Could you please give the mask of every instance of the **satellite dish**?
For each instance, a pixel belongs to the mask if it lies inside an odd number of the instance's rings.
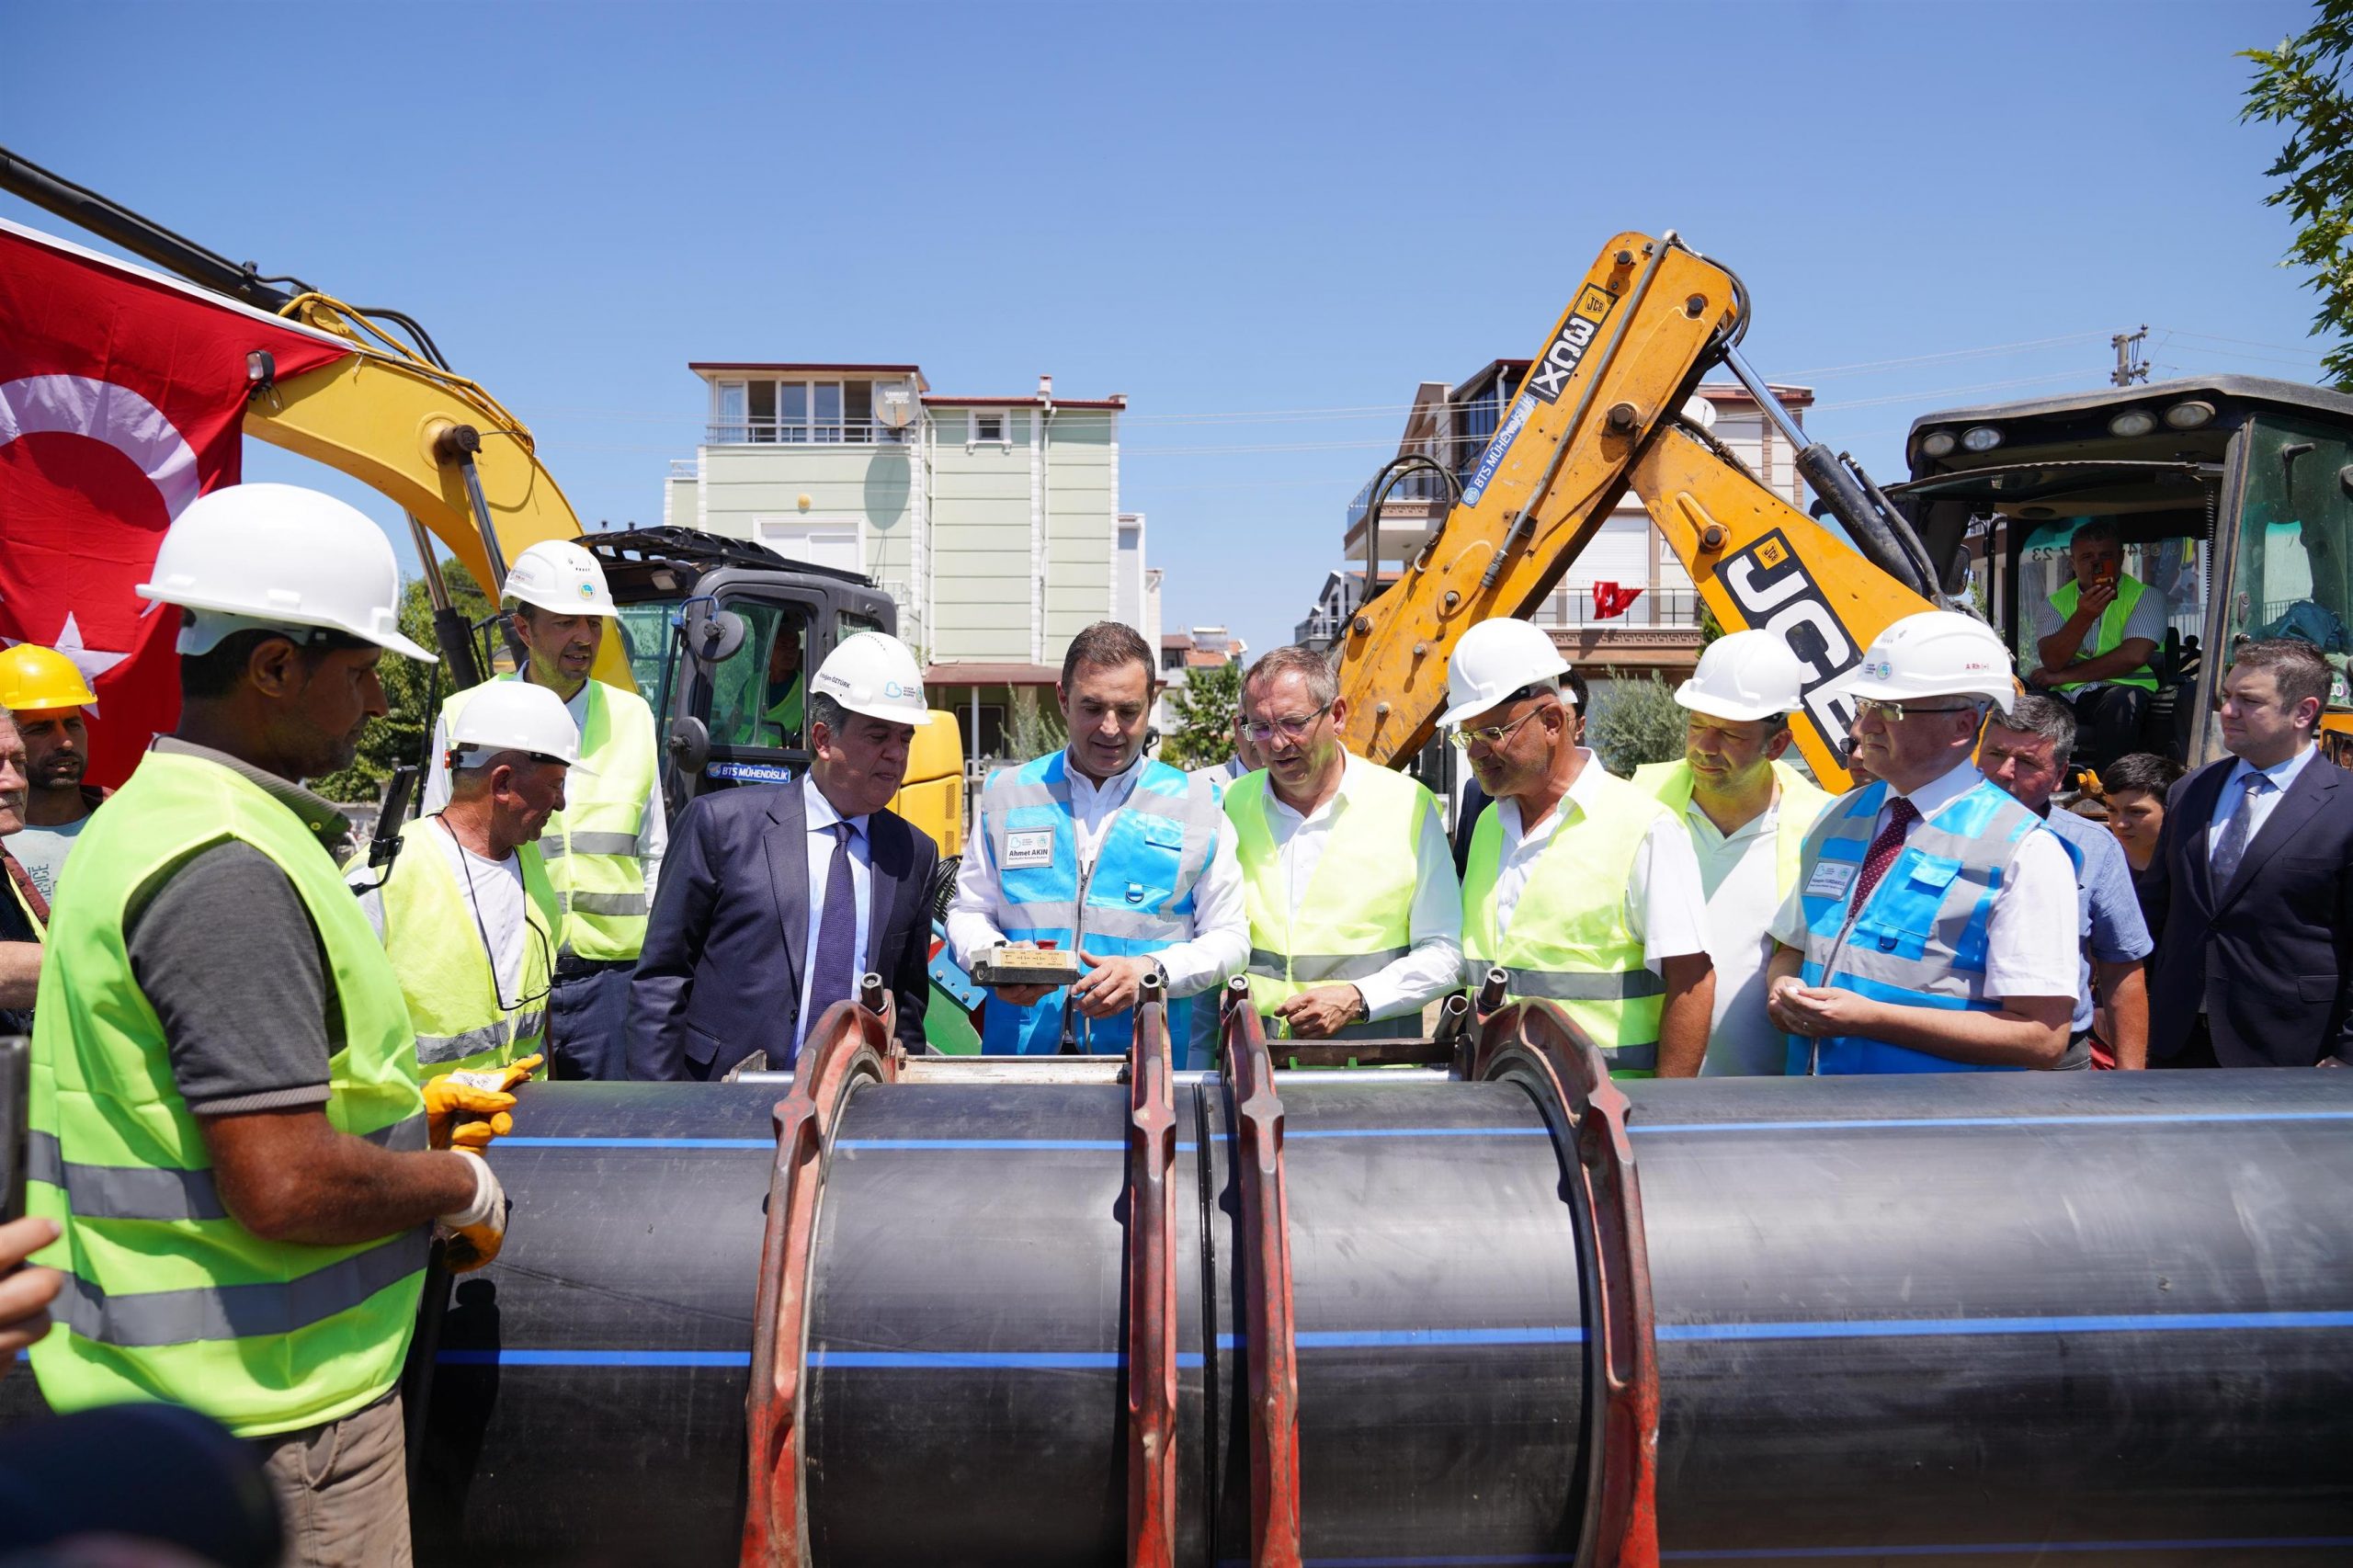
[[[873,390],[873,416],[880,425],[892,429],[904,429],[914,423],[918,408],[913,387],[904,383],[878,383]]]
[[[1694,393],[1684,404],[1681,412],[1684,418],[1704,429],[1713,429],[1718,414],[1711,401],[1701,395]]]

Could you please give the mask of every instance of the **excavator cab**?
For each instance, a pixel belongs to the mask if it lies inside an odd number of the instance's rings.
[[[2164,634],[2149,667],[2155,683],[2134,746],[2198,766],[2223,753],[2211,704],[2233,647],[2248,639],[2295,637],[2314,644],[2336,673],[2323,729],[2333,756],[2353,749],[2353,700],[2345,673],[2353,658],[2353,396],[2256,377],[2181,380],[2060,398],[1943,411],[1916,421],[1906,442],[1911,479],[1891,490],[1949,582],[1970,580],[1990,620],[2016,651],[2022,675],[2038,666],[2037,641],[2058,619],[2050,602],[2074,580],[2069,542],[2091,520],[2113,523],[2123,549],[2123,571],[2162,601]]]

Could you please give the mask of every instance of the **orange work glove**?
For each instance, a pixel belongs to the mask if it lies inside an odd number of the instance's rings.
[[[506,1114],[516,1102],[511,1088],[528,1079],[544,1059],[536,1053],[499,1068],[458,1071],[437,1075],[426,1084],[423,1093],[432,1149],[470,1148],[477,1151],[513,1128],[512,1118]]]

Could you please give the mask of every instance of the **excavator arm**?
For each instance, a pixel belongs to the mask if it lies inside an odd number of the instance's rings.
[[[1427,742],[1445,700],[1447,658],[1463,630],[1485,619],[1527,616],[1550,593],[1631,486],[1726,630],[1761,627],[1782,634],[1808,667],[1808,701],[1794,725],[1809,766],[1829,784],[1841,780],[1848,712],[1822,689],[1852,666],[1876,632],[1893,619],[1932,607],[1927,561],[1904,526],[1848,466],[1801,440],[1801,468],[1881,559],[1869,559],[1771,491],[1679,412],[1709,368],[1729,361],[1776,416],[1787,417],[1733,353],[1748,304],[1734,275],[1677,243],[1629,232],[1606,245],[1543,345],[1443,525],[1394,585],[1358,610],[1342,638],[1339,674],[1352,744],[1375,761],[1395,765]]]

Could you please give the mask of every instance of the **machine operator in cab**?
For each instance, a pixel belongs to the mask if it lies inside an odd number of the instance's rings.
[[[1168,997],[1171,1048],[1181,1053],[1191,1032],[1192,997],[1217,987],[1245,966],[1251,943],[1233,830],[1222,812],[1217,784],[1143,756],[1154,677],[1154,653],[1132,628],[1099,621],[1073,638],[1055,690],[1070,739],[1064,749],[992,777],[981,796],[975,844],[963,858],[946,935],[961,963],[972,969],[1001,943],[1076,950],[1083,973],[1072,985],[1002,985],[985,1002],[982,1050],[988,1054],[1123,1053],[1131,1044],[1134,1006],[1145,974],[1159,971]]]
[[[499,681],[523,679],[561,698],[581,736],[577,768],[566,782],[564,808],[550,818],[539,843],[550,881],[563,908],[564,934],[548,1001],[548,1052],[552,1078],[620,1080],[627,1076],[624,1029],[631,973],[642,947],[667,836],[654,719],[643,698],[592,678],[589,673],[617,612],[599,564],[586,550],[566,540],[533,544],[516,559],[502,590],[521,668]],[[492,682],[449,697],[437,723],[425,809],[439,812],[450,800],[449,724]]]
[[[2093,518],[2077,527],[2067,548],[2073,577],[2057,593],[2031,607],[2032,659],[2025,678],[2029,686],[2067,701],[2077,722],[2076,760],[2094,770],[2142,747],[2142,735],[2157,683],[2151,663],[2167,631],[2165,597],[2123,571],[2123,550],[2118,527],[2111,519]]]

